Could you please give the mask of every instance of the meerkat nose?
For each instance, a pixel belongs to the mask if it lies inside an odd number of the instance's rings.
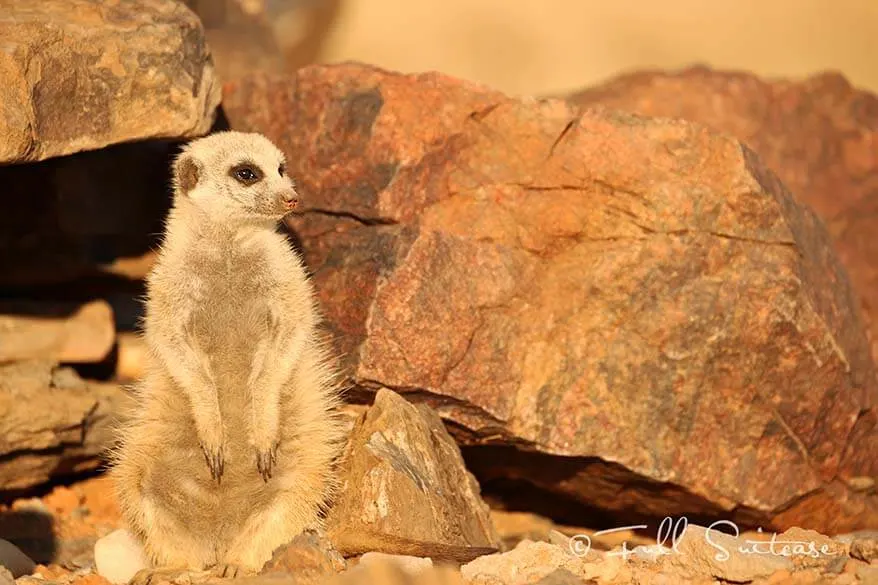
[[[282,198],[286,207],[289,209],[291,209],[297,206],[299,202],[298,195],[294,190],[290,190],[282,193]]]

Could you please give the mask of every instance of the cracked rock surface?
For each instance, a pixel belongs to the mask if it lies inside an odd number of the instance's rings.
[[[0,36],[8,50],[0,52],[0,163],[30,162],[133,140],[191,137],[208,132],[221,96],[201,24],[195,14],[175,0],[139,0],[131,2],[107,2],[103,0],[42,0],[35,2],[0,0]]]
[[[225,86],[224,108],[234,129],[262,131],[285,150],[304,198],[305,216],[294,221],[326,313],[347,357],[347,372],[359,389],[393,388],[434,405],[466,445],[483,445],[468,462],[478,477],[520,478],[620,515],[641,518],[690,513],[782,528],[797,525],[833,533],[876,524],[878,499],[868,479],[878,475],[875,372],[855,296],[822,224],[749,149],[733,138],[693,123],[596,110],[582,112],[561,100],[512,99],[483,87],[438,74],[402,75],[354,64],[307,67],[288,77],[253,76]]]
[[[823,73],[800,81],[763,79],[750,73],[715,70],[704,67],[693,67],[679,72],[644,71],[620,76],[604,84],[570,95],[567,100],[583,109],[600,105],[650,116],[681,118],[708,125],[738,138],[755,150],[763,161],[776,172],[798,200],[811,206],[827,225],[840,260],[847,269],[871,326],[873,359],[878,359],[878,238],[873,237],[878,220],[878,96],[855,88],[839,73]]]
[[[0,435],[0,493],[32,487],[76,473],[95,469],[100,466],[105,449],[111,442],[111,430],[114,414],[122,405],[125,396],[117,384],[86,381],[82,379],[70,368],[60,367],[50,360],[29,360],[0,365]]]
[[[330,539],[341,552],[348,555],[379,551],[388,553],[425,555],[426,550],[435,550],[433,556],[450,558],[460,561],[498,550],[501,542],[491,520],[488,508],[482,500],[478,483],[466,469],[458,448],[436,413],[424,405],[415,406],[394,392],[383,388],[376,395],[374,403],[356,422],[341,462],[341,486],[327,517],[327,530]]]

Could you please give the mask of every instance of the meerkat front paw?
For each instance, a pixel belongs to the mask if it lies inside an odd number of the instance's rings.
[[[251,429],[251,444],[255,450],[257,470],[265,482],[270,479],[277,462],[279,439],[278,417],[276,408],[272,409],[268,407],[266,403],[261,403],[259,408],[254,409],[254,418]]]
[[[223,450],[221,445],[211,446],[201,442],[200,446],[212,478],[219,483],[224,472],[224,459]]]
[[[219,482],[224,473],[223,426],[218,407],[210,410],[205,409],[198,411],[195,420],[196,432],[203,455],[211,476],[215,481]]]
[[[265,449],[261,449],[257,447],[256,454],[256,461],[257,469],[265,482],[267,482],[272,476],[273,469],[277,462],[277,457],[278,443],[274,442],[271,446]]]
[[[210,568],[209,572],[211,576],[219,578],[235,578],[244,576],[252,573],[242,568],[241,566],[233,564],[217,564]]]
[[[158,585],[167,584],[180,581],[191,576],[191,572],[185,569],[163,568],[145,568],[137,572],[128,583],[128,585]]]

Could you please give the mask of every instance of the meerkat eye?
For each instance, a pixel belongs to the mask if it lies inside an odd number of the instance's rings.
[[[280,176],[283,176],[284,175],[286,171],[285,164],[283,163],[281,163],[278,168],[278,172]]]
[[[230,175],[241,184],[249,186],[261,180],[263,175],[259,168],[251,164],[244,163],[236,166],[230,169]]]

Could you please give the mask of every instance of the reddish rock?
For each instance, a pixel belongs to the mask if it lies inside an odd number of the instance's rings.
[[[259,574],[295,574],[297,579],[297,585],[303,585],[307,583],[318,583],[326,581],[328,577],[342,571],[346,568],[345,562],[339,553],[332,548],[332,544],[326,539],[312,532],[306,532],[296,537],[289,543],[278,548],[261,570]]]
[[[480,476],[519,477],[609,511],[647,517],[696,513],[783,528],[795,524],[829,533],[878,523],[877,495],[850,487],[878,473],[878,439],[872,415],[878,398],[874,368],[853,293],[822,223],[746,148],[732,138],[689,122],[651,119],[605,111],[580,112],[563,101],[508,98],[489,89],[436,74],[400,75],[353,64],[302,69],[293,77],[253,77],[226,86],[224,109],[234,129],[262,131],[282,146],[305,199],[305,215],[293,222],[304,244],[326,314],[345,351],[349,374],[359,389],[393,388],[432,403],[465,443],[503,446],[471,461]]]
[[[765,80],[748,73],[716,71],[703,67],[695,67],[678,72],[648,71],[621,76],[602,85],[571,95],[569,101],[583,108],[599,105],[647,115],[680,118],[705,124],[735,136],[755,150],[768,167],[774,170],[798,200],[811,205],[828,226],[839,257],[849,274],[871,324],[872,355],[878,360],[878,238],[873,237],[878,226],[878,96],[854,88],[838,73],[825,73],[801,81]]]
[[[866,562],[872,563],[878,560],[878,531],[872,531],[859,535],[855,536],[851,544],[851,556]]]

